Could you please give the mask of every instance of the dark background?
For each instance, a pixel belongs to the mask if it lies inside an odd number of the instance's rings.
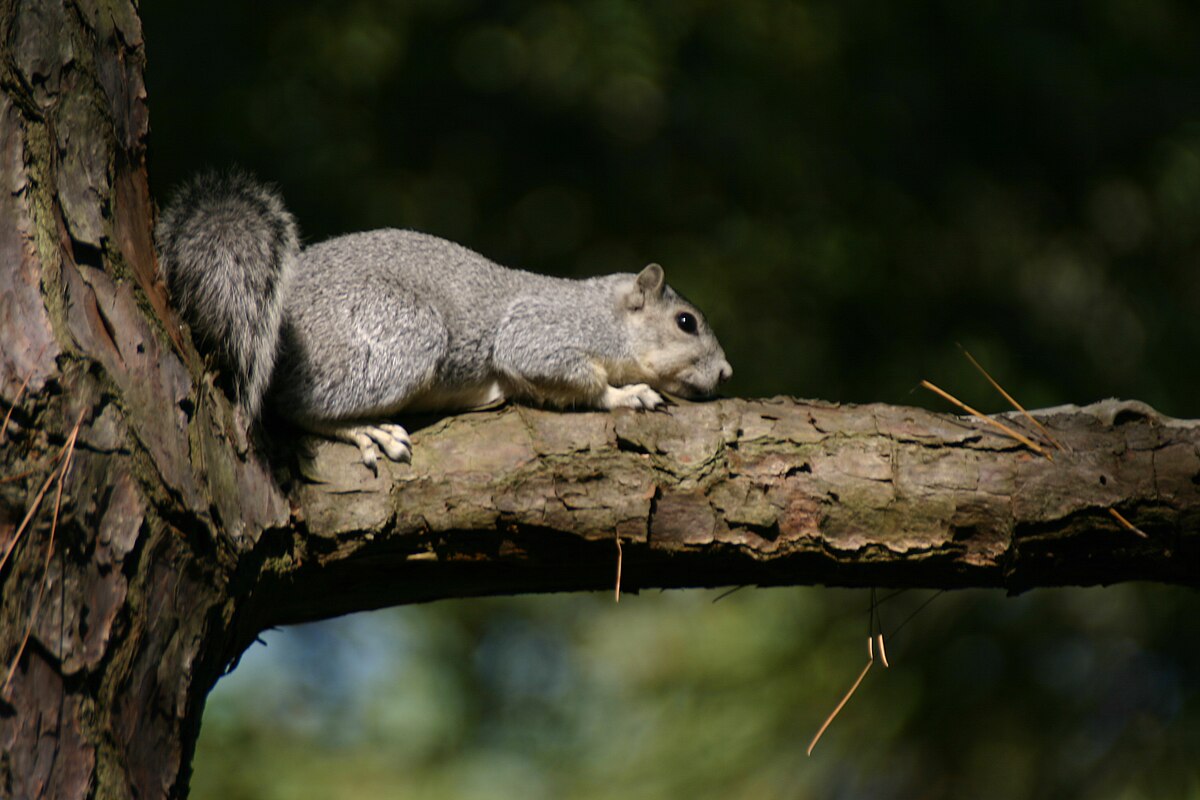
[[[449,237],[507,265],[574,276],[635,269],[658,260],[674,285],[707,311],[736,371],[727,393],[946,406],[914,386],[926,377],[985,410],[1005,408],[956,348],[960,342],[1029,407],[1130,396],[1179,417],[1200,416],[1195,357],[1200,325],[1200,13],[1192,3],[1115,0],[1093,3],[675,2],[215,2],[143,3],[152,129],[151,182],[161,201],[178,181],[200,168],[238,163],[279,184],[309,241],[379,226],[412,227]],[[1197,601],[1194,591],[1125,585],[1093,590],[1042,591],[1011,600],[987,591],[942,595],[893,639],[891,671],[876,669],[810,760],[803,755],[808,739],[863,665],[867,593],[827,590],[744,590],[714,605],[715,592],[651,594],[612,606],[609,596],[563,596],[433,604],[278,632],[217,689],[210,701],[194,777],[195,797],[320,797],[1169,797],[1200,796]],[[930,595],[910,592],[883,607],[889,631]]]

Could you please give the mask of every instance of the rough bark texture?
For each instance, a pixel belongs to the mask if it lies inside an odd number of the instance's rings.
[[[342,445],[324,445],[305,482],[291,493],[303,526],[273,535],[280,558],[260,587],[274,621],[299,621],[327,615],[332,604],[346,610],[478,593],[612,588],[618,536],[623,544],[623,588],[807,583],[943,587],[994,586],[1016,591],[1035,586],[1095,584],[1134,579],[1195,583],[1200,577],[1200,423],[1164,419],[1142,403],[1116,401],[1037,412],[1064,450],[1049,461],[979,421],[886,405],[852,406],[780,398],[683,405],[663,413],[559,414],[520,407],[445,420],[416,433],[413,465],[390,465],[376,478],[355,462],[356,452]],[[1142,534],[1123,526],[1108,510],[1117,508]]]
[[[140,24],[129,0],[0,0],[0,342],[0,411],[13,413],[0,446],[0,596],[0,682],[12,677],[0,693],[0,797],[183,797],[203,699],[220,673],[263,627],[454,595],[612,588],[620,538],[625,589],[746,583],[1026,587],[1139,579],[1197,583],[1200,500],[1200,423],[1167,421],[1137,403],[1053,410],[1043,416],[1069,450],[1049,462],[978,423],[903,407],[848,407],[780,399],[679,406],[667,413],[561,414],[516,408],[432,422],[415,434],[415,463],[367,473],[347,446],[325,445],[301,466],[285,455],[269,470],[242,433],[243,422],[211,384],[155,281],[145,157],[147,119]],[[63,449],[80,425],[70,471],[62,478]],[[1114,507],[1147,534],[1144,538],[1115,521]]]
[[[288,507],[264,469],[228,441],[229,413],[203,381],[192,387],[202,365],[173,324],[154,274],[152,215],[145,165],[147,118],[140,22],[129,0],[0,2],[0,345],[0,396],[13,414],[0,449],[0,554],[13,550],[0,575],[0,683],[19,652],[23,653],[0,697],[0,797],[141,797],[182,796],[200,710],[225,648],[206,645],[223,637],[240,551],[259,530],[286,522]],[[78,419],[83,420],[71,468],[58,503],[57,455]],[[14,536],[48,478],[49,488],[19,542]],[[54,505],[60,505],[52,557],[48,558]]]

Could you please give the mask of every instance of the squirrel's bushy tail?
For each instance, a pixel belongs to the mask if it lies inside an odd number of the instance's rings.
[[[181,187],[164,211],[156,230],[160,266],[174,304],[191,327],[202,349],[214,353],[231,378],[239,401],[252,417],[258,415],[276,360],[279,344],[285,289],[298,259],[299,241],[296,223],[276,191],[243,172],[203,173]]]

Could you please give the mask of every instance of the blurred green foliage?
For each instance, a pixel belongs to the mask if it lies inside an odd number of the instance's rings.
[[[1133,396],[1177,416],[1197,416],[1198,373],[1190,364],[1200,333],[1200,9],[1180,0],[1110,0],[1089,4],[741,0],[526,2],[360,0],[176,3],[144,3],[152,129],[152,180],[158,196],[199,167],[239,163],[280,184],[309,239],[391,224],[445,235],[508,265],[569,275],[635,269],[653,260],[710,315],[736,370],[730,394],[788,394],[945,407],[912,389],[927,377],[983,409],[1003,406],[957,351],[960,341],[1029,406]],[[1199,797],[1200,716],[1194,592],[1127,585],[1003,599],[989,592],[945,595],[909,624],[890,650],[896,668],[875,671],[811,760],[802,755],[808,739],[862,664],[865,592],[745,590],[713,606],[713,593],[651,594],[613,607],[606,598],[582,596],[462,602],[387,612],[276,633],[219,686],[210,701],[193,780],[195,797],[912,797]],[[884,608],[893,627],[922,600],[912,592]]]
[[[867,592],[829,589],[743,590],[717,602],[718,592],[648,593],[613,606],[609,595],[458,601],[370,614],[268,634],[266,648],[255,648],[209,699],[193,781],[194,797],[255,800],[323,798],[449,798],[534,800],[564,798],[792,798],[796,797],[1149,798],[1199,796],[1195,757],[1200,737],[1196,648],[1180,634],[1194,626],[1195,599],[1185,591],[1118,586],[1035,593],[1008,600],[981,590],[942,596],[889,639],[890,670],[877,665],[812,755],[803,755],[809,740],[865,662]],[[930,595],[913,591],[883,606],[883,626],[891,632]]]

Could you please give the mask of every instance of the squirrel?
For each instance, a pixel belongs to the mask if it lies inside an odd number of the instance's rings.
[[[391,421],[398,412],[447,412],[477,409],[508,400],[558,407],[657,409],[665,404],[660,391],[688,398],[708,398],[733,371],[703,313],[666,284],[663,267],[652,263],[636,274],[621,273],[579,280],[552,277],[503,267],[456,243],[412,230],[384,229],[343,235],[301,249],[297,225],[276,190],[246,173],[203,173],[182,186],[162,213],[155,232],[161,273],[174,304],[191,329],[201,350],[211,353],[242,408],[252,421],[264,413],[264,404],[309,432],[356,444],[364,464],[375,471],[380,448],[391,461],[410,462],[413,448],[407,430]]]

